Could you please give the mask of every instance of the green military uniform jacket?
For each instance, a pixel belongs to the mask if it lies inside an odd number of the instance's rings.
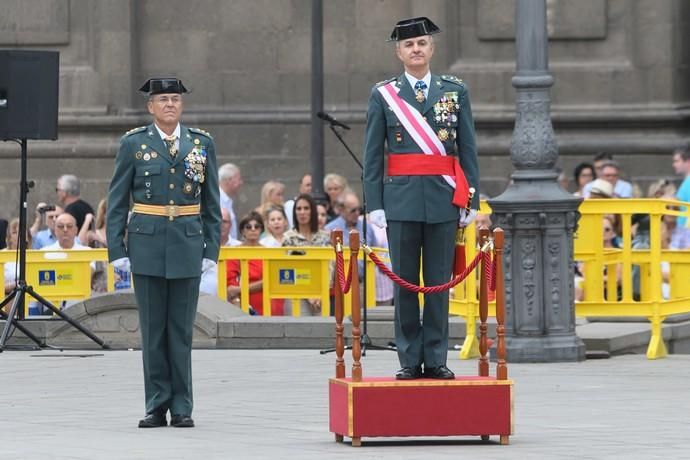
[[[427,99],[422,104],[418,100],[404,73],[398,77],[378,83],[372,90],[368,105],[364,160],[364,189],[368,211],[384,209],[387,220],[439,223],[458,219],[458,208],[452,204],[453,188],[440,176],[386,176],[384,169],[385,151],[390,155],[423,152],[403,126],[378,90],[379,86],[393,82],[399,89],[398,95],[421,113],[442,141],[448,155],[457,156],[470,187],[475,187],[475,194],[471,203],[472,208],[479,209],[479,177],[475,138],[475,132],[468,89],[465,83],[453,76],[432,75]],[[452,105],[454,110],[447,110]]]
[[[216,261],[219,253],[220,225],[220,211],[218,177],[214,141],[206,131],[180,125],[179,151],[173,159],[155,126],[151,124],[128,132],[122,137],[110,186],[107,219],[108,249],[110,261],[129,256],[133,273],[170,279],[198,277],[201,272],[202,257]],[[128,224],[127,220],[130,207],[130,197],[132,202],[153,205],[187,205],[200,204],[200,215],[169,217],[133,213]]]

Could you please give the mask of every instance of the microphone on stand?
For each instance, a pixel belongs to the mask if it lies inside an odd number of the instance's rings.
[[[332,124],[333,125],[338,126],[344,129],[348,130],[352,129],[349,126],[339,121],[332,116],[327,113],[323,112],[317,112],[317,117]]]

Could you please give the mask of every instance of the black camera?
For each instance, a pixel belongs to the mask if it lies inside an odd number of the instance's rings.
[[[40,207],[38,210],[38,212],[42,214],[49,211],[53,211],[56,209],[54,205],[47,205]]]

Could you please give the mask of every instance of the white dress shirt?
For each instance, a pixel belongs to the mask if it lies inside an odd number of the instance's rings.
[[[173,135],[174,135],[176,139],[174,145],[175,149],[179,150],[179,144],[181,129],[179,122],[172,134]],[[154,123],[159,134],[161,138],[164,142],[165,144],[165,139],[169,136],[166,134]]]

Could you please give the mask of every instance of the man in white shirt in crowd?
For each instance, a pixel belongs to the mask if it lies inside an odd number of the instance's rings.
[[[72,215],[68,213],[61,213],[55,220],[55,235],[58,240],[54,243],[40,249],[44,251],[58,251],[80,249],[90,250],[90,247],[81,245],[77,241],[77,235],[78,231],[76,218]],[[60,303],[54,303],[62,309],[63,309],[73,304],[79,302],[74,300],[64,300]],[[91,270],[95,270],[95,262],[91,262]]]
[[[234,200],[237,196],[239,190],[243,184],[240,169],[235,165],[231,163],[225,163],[219,167],[218,172],[220,195],[220,204],[221,208],[228,210],[230,216],[232,221],[232,226],[230,230],[230,236],[236,240],[238,237],[237,218],[234,209]],[[221,244],[226,243],[221,239]]]
[[[56,251],[74,249],[91,249],[90,247],[79,244],[76,239],[78,231],[77,224],[75,217],[68,213],[61,213],[55,220],[55,234],[57,241],[50,245],[43,247],[42,250],[48,251],[52,250]]]
[[[598,163],[595,162],[595,168],[597,171],[597,177],[607,181],[613,185],[613,198],[632,198],[633,194],[632,184],[620,178],[620,166],[616,161],[608,159],[610,160],[602,160]],[[592,181],[584,186],[583,191],[583,196],[588,199],[593,183]]]

